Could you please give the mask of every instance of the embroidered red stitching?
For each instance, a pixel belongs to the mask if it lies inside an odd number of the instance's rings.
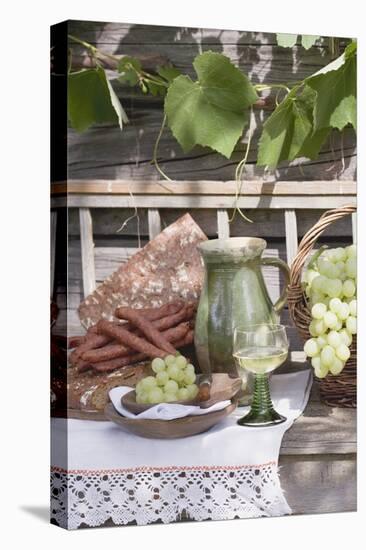
[[[86,469],[77,469],[69,470],[55,466],[51,466],[51,473],[60,473],[80,475],[101,475],[121,473],[167,472],[180,471],[212,471],[216,470],[229,471],[236,471],[242,469],[251,469],[262,468],[267,466],[276,465],[277,461],[271,461],[261,464],[250,464],[231,466],[221,466],[217,465],[213,466],[174,466],[156,467],[144,466],[131,468],[111,469],[94,470]]]

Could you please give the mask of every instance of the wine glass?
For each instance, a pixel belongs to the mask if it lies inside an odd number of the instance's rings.
[[[244,327],[236,327],[234,331],[233,355],[237,365],[239,374],[243,369],[254,374],[254,393],[250,412],[238,420],[238,425],[249,426],[265,426],[283,423],[287,419],[274,410],[269,388],[269,374],[283,363],[287,359],[289,345],[284,325],[261,324]]]

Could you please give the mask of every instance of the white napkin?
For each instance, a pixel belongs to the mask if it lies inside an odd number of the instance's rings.
[[[168,403],[161,403],[151,407],[145,411],[138,414],[131,413],[122,405],[121,398],[126,394],[132,391],[131,387],[121,386],[110,389],[109,396],[114,406],[118,413],[127,418],[144,419],[150,419],[171,420],[185,417],[191,415],[201,415],[224,409],[230,404],[230,400],[226,400],[218,402],[207,408],[200,408],[199,406]]]

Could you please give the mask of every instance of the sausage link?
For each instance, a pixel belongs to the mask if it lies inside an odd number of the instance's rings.
[[[163,305],[158,308],[153,308],[139,309],[135,310],[143,314],[144,318],[149,319],[147,320],[151,321],[157,320],[168,316],[173,315],[183,308],[184,304],[183,300],[177,300]],[[125,319],[124,314],[125,307],[120,307],[115,310],[115,316],[122,319]]]
[[[98,363],[124,357],[129,357],[134,354],[133,350],[125,346],[114,344],[95,350],[92,350],[82,355],[82,359],[86,362],[91,363]],[[170,328],[163,333],[164,337],[170,342],[174,343],[182,339],[190,329],[190,323],[186,322],[174,327]]]
[[[121,327],[115,325],[111,322],[104,320],[100,320],[98,323],[98,332],[103,335],[107,336],[118,341],[124,345],[142,353],[146,353],[148,356],[155,357],[159,357],[163,358],[166,354],[166,352],[136,335],[136,334],[129,332]]]
[[[127,307],[125,308],[119,308],[121,315],[139,329],[153,345],[169,354],[175,354],[176,352],[175,348],[164,337],[154,326],[151,321],[147,320],[143,315],[136,310]]]
[[[133,364],[144,360],[149,358],[146,354],[142,353],[138,353],[126,357],[118,358],[108,361],[92,364],[91,366],[95,371],[100,372],[110,372],[119,368]],[[185,336],[175,344],[177,348],[185,346],[193,342],[193,330],[189,329]]]

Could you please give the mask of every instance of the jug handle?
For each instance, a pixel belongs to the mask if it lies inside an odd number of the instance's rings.
[[[282,310],[286,303],[287,299],[288,290],[288,286],[290,282],[290,271],[288,265],[282,260],[278,258],[263,257],[261,260],[261,265],[266,265],[278,267],[282,272],[284,276],[285,283],[284,288],[280,297],[273,306],[276,313],[278,313]]]

